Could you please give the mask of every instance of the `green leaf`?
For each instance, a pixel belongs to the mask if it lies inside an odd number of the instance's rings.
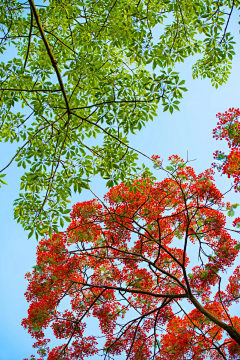
[[[28,239],[30,239],[33,235],[34,234],[34,230],[32,229],[28,235]]]
[[[71,211],[71,209],[67,209],[62,212],[64,214],[69,214]]]
[[[63,229],[64,226],[64,222],[62,218],[60,218],[60,224]]]

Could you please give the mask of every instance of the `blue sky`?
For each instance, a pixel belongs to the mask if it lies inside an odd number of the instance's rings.
[[[213,160],[213,152],[218,149],[227,150],[227,144],[212,139],[212,130],[216,125],[217,120],[215,116],[217,112],[223,112],[230,107],[239,107],[240,61],[240,53],[239,44],[237,44],[235,50],[237,54],[234,58],[233,63],[232,73],[227,83],[218,89],[213,88],[209,80],[193,80],[191,74],[191,67],[196,58],[188,58],[184,63],[177,66],[175,70],[180,71],[180,77],[186,80],[186,86],[189,91],[185,93],[180,105],[180,112],[174,112],[172,116],[168,113],[163,113],[161,107],[158,112],[158,117],[152,122],[147,124],[146,128],[136,135],[131,137],[131,145],[150,156],[154,154],[160,155],[166,165],[168,156],[176,154],[186,159],[187,153],[190,159],[197,159],[192,165],[198,173],[210,167]],[[25,273],[35,264],[35,251],[37,243],[33,238],[27,241],[27,235],[13,218],[13,201],[18,196],[20,171],[14,163],[8,171],[7,181],[8,185],[1,188],[0,192],[1,200],[0,214],[1,218],[1,237],[2,243],[0,255],[0,284],[1,292],[0,303],[1,313],[0,342],[0,360],[19,360],[30,356],[33,352],[31,347],[33,342],[30,336],[20,325],[22,318],[26,316],[28,306],[24,296],[27,284],[24,278]],[[11,145],[0,143],[1,155],[0,162],[3,166],[15,151]],[[92,183],[92,189],[100,198],[107,191],[103,180],[97,178]],[[225,177],[221,177],[216,173],[216,182],[219,189],[223,192],[229,189],[231,182]],[[230,29],[234,35],[237,42],[239,42],[239,32],[238,17],[236,13]],[[90,199],[92,195],[86,191],[79,195],[75,195],[72,199],[73,203]],[[229,193],[226,199],[234,203],[240,203],[240,194]]]

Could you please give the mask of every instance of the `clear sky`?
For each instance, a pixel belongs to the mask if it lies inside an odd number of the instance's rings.
[[[237,43],[235,49],[237,54],[234,58],[232,72],[228,82],[217,90],[212,87],[209,80],[193,80],[191,74],[191,66],[197,58],[188,58],[184,63],[177,66],[175,70],[180,71],[180,77],[186,80],[186,86],[189,91],[185,93],[180,105],[180,112],[175,111],[172,115],[168,113],[163,113],[161,107],[158,112],[158,117],[152,122],[147,124],[146,128],[136,135],[131,137],[131,145],[150,156],[156,153],[162,157],[165,165],[169,156],[175,153],[186,159],[187,151],[190,159],[197,159],[192,165],[198,173],[210,167],[213,160],[213,152],[218,149],[227,150],[227,144],[212,139],[212,130],[216,125],[217,120],[215,116],[217,112],[223,112],[231,107],[239,107],[240,59],[239,19],[236,13],[229,29],[234,35]],[[0,287],[1,291],[0,304],[0,360],[20,360],[30,356],[33,352],[32,347],[33,341],[28,333],[21,326],[21,319],[27,315],[28,306],[24,296],[27,284],[24,278],[25,273],[35,265],[35,251],[37,243],[34,238],[27,240],[27,235],[13,218],[13,200],[18,197],[20,171],[14,163],[8,171],[6,180],[8,185],[1,188],[0,193],[1,204],[0,208],[1,228],[0,275]],[[0,143],[1,155],[0,162],[3,166],[15,151],[11,145]],[[93,191],[100,197],[107,191],[103,180],[98,178],[93,181],[92,186]],[[219,189],[223,192],[229,189],[231,183],[227,178],[216,175],[216,182]],[[88,191],[84,191],[81,195],[75,195],[72,199],[73,203],[91,199],[92,195]],[[240,195],[233,192],[226,197],[228,201],[240,203]]]

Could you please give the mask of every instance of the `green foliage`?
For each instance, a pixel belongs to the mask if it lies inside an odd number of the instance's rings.
[[[6,174],[0,174],[0,187],[1,189],[1,184],[3,184],[7,185],[7,184],[2,178],[6,176]]]
[[[235,249],[238,250],[240,250],[240,241],[236,246],[235,244]]]
[[[119,1],[101,0],[96,2],[91,0],[54,0],[35,6],[33,1],[29,0],[29,4],[14,0],[2,0],[0,7],[1,38],[0,53],[4,54],[10,48],[14,55],[11,60],[0,63],[0,77],[1,81],[0,98],[1,105],[0,116],[1,121],[0,141],[19,142],[19,149],[3,170],[14,161],[26,171],[21,178],[20,193],[14,204],[15,217],[30,234],[42,235],[47,232],[57,231],[57,226],[69,221],[66,211],[71,194],[88,188],[91,177],[99,173],[106,181],[107,186],[111,187],[122,181],[129,181],[140,173],[149,174],[149,169],[137,167],[138,153],[128,145],[128,134],[141,130],[149,120],[153,120],[159,105],[163,105],[163,111],[179,110],[180,101],[186,89],[177,72],[172,69],[190,55],[201,53],[201,57],[193,68],[193,77],[208,77],[216,87],[226,81],[231,68],[234,41],[231,34],[227,31],[232,5],[229,1],[193,1],[145,0],[141,1],[123,0]],[[147,65],[152,67],[152,71],[147,70]]]
[[[228,206],[226,206],[227,213],[229,217],[233,217],[235,214],[234,208],[235,209],[240,205],[237,203],[235,204],[228,204]]]

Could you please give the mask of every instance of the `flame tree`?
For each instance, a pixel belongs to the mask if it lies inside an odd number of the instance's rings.
[[[123,184],[114,187],[105,195],[104,202],[96,199],[74,205],[71,215],[72,221],[66,233],[60,233],[41,240],[37,250],[37,263],[32,272],[26,275],[29,283],[26,295],[29,304],[28,317],[23,320],[23,325],[36,340],[34,347],[38,349],[40,359],[84,359],[88,356],[100,354],[105,359],[113,359],[122,353],[126,359],[162,359],[166,360],[201,359],[238,359],[240,355],[240,335],[239,316],[230,315],[230,306],[239,301],[240,293],[240,266],[235,268],[226,287],[221,286],[222,273],[232,266],[240,250],[239,244],[231,236],[226,228],[226,217],[223,212],[231,205],[223,203],[223,194],[215,187],[212,169],[196,175],[192,167],[177,156],[171,156],[169,166],[165,169],[167,176],[163,181],[157,182],[142,178],[135,182],[135,192]],[[44,333],[50,325],[55,337],[62,340],[61,345],[51,348]],[[69,298],[70,306],[63,312],[60,308],[64,298]],[[159,157],[153,156],[154,165],[163,169]],[[99,328],[90,325],[93,318],[97,319]],[[189,257],[196,253],[196,260],[190,262]],[[87,333],[90,326],[91,337]]]

